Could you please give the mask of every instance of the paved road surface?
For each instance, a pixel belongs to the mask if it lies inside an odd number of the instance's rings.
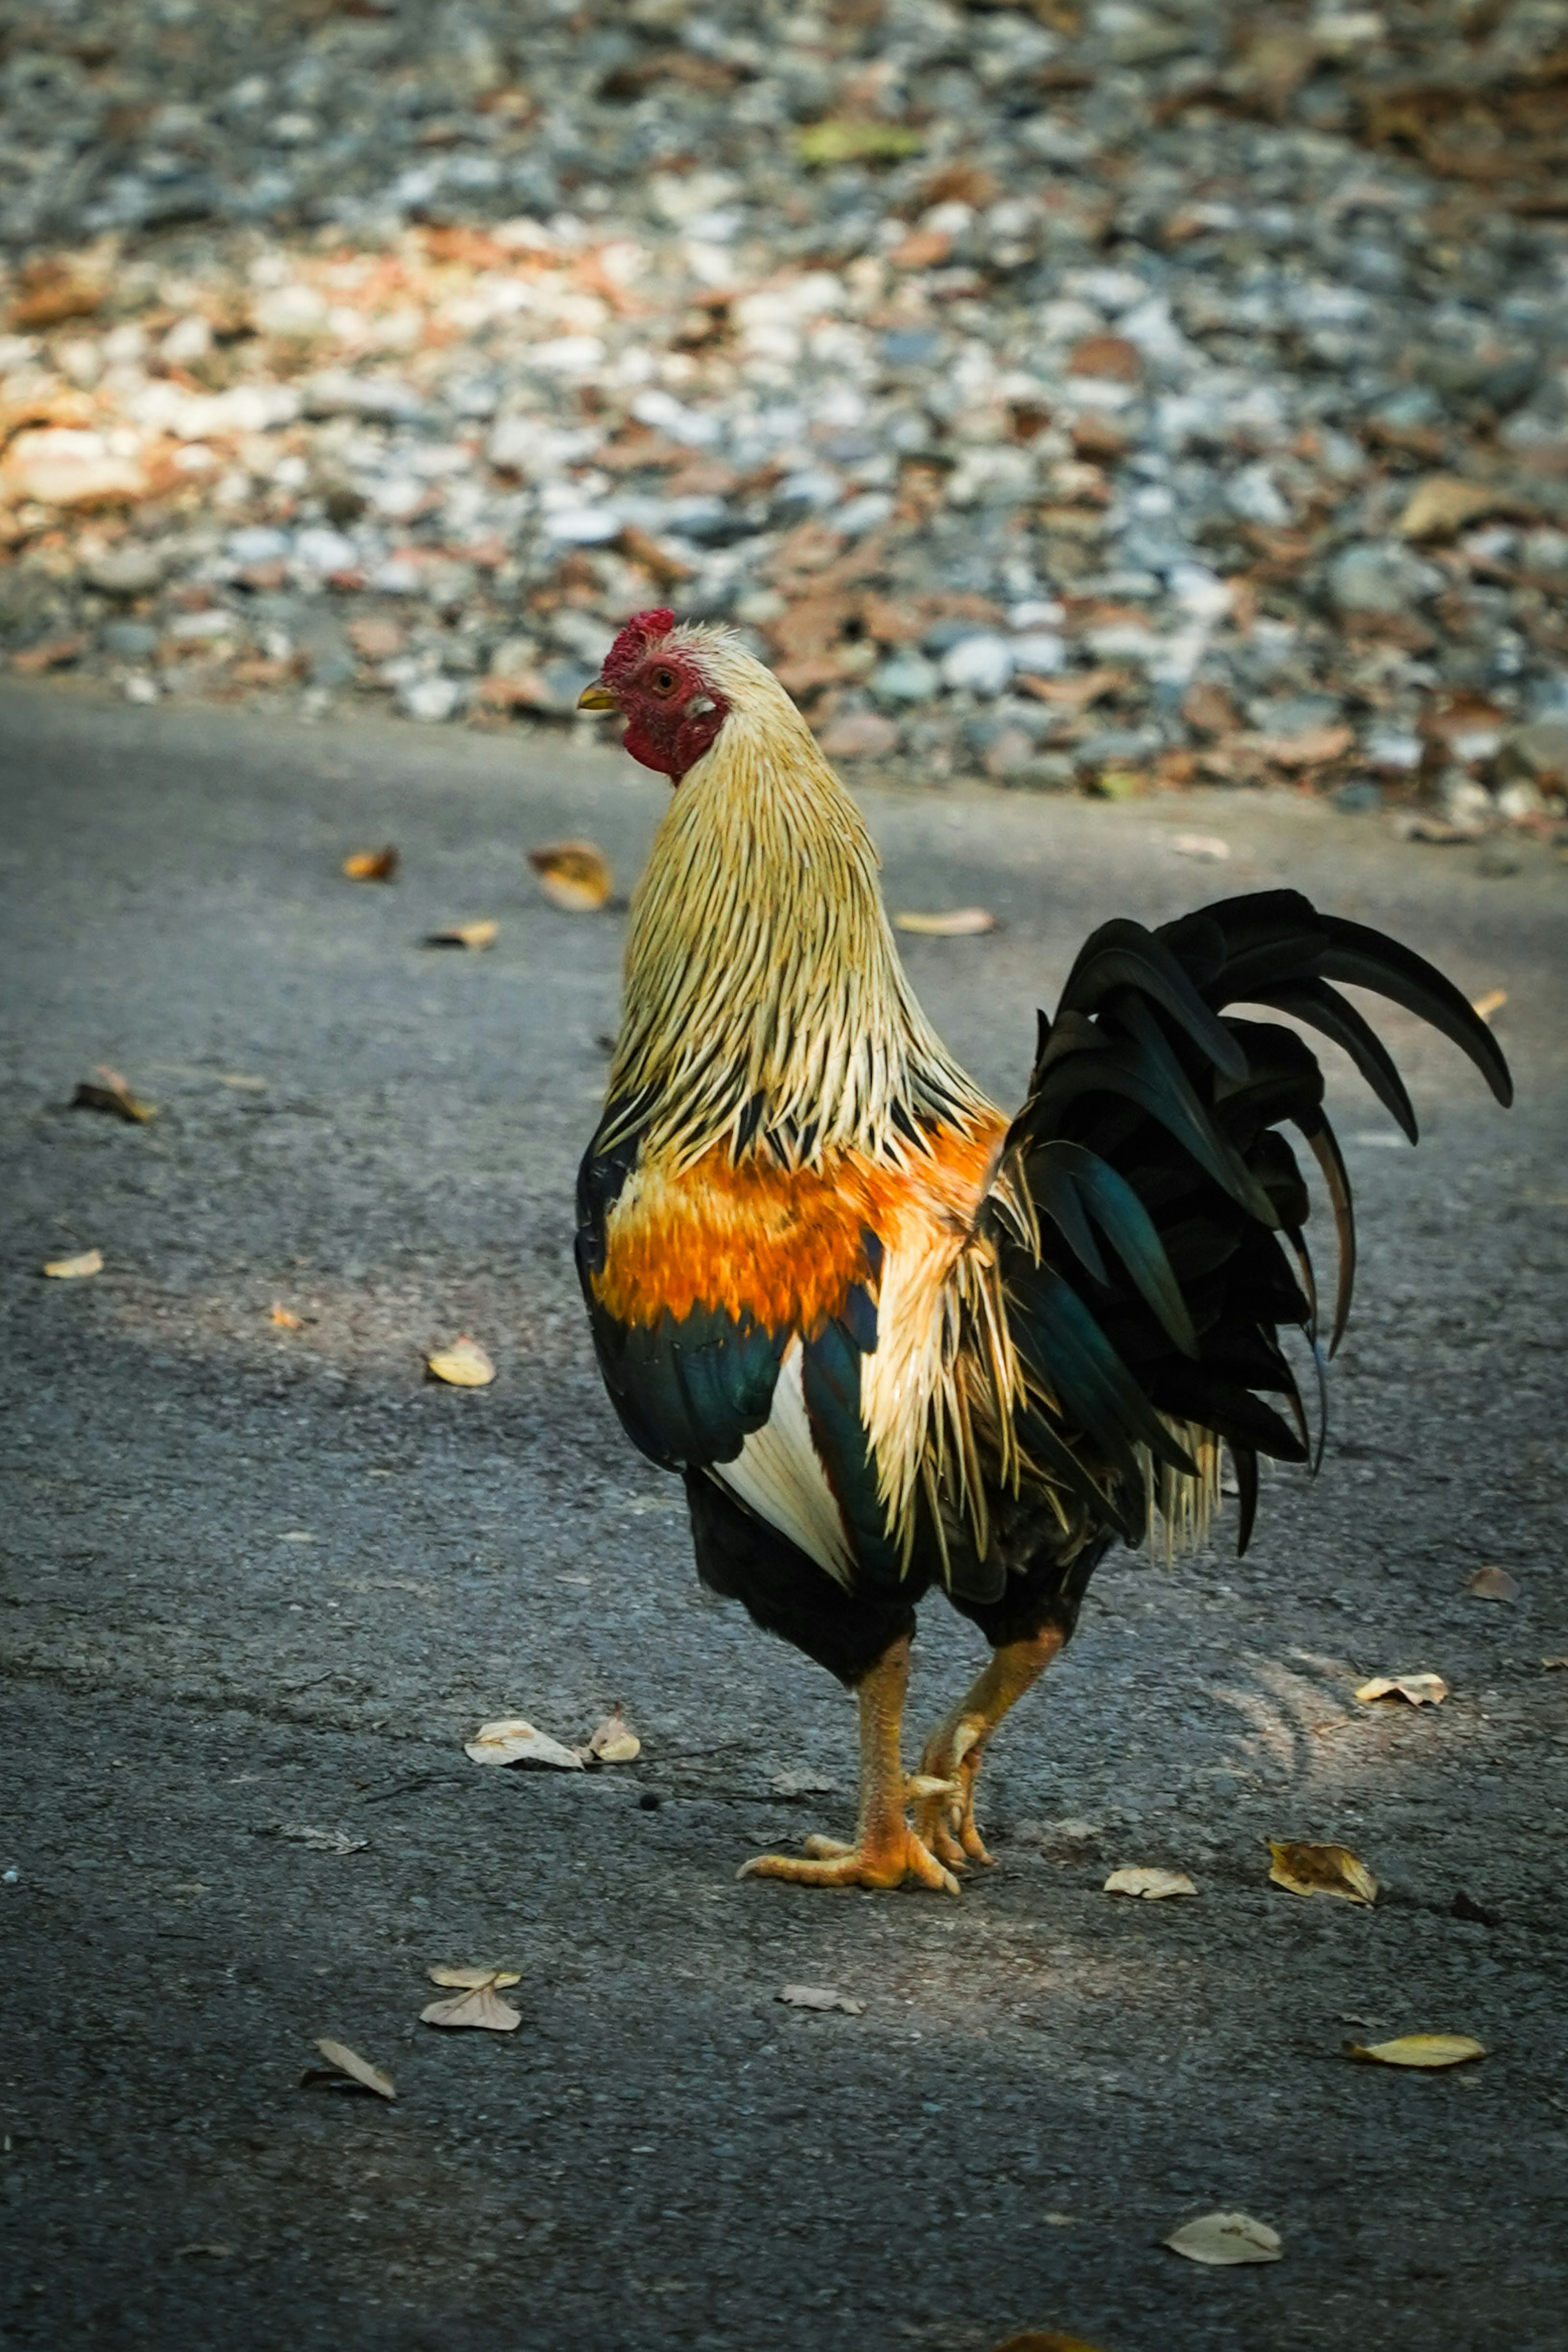
[[[5,761],[4,1643],[8,1675],[0,1919],[7,1991],[0,2326],[15,2345],[310,2352],[982,2352],[1016,2326],[1063,2327],[1114,2352],[1293,2352],[1406,2344],[1490,2352],[1561,2345],[1568,2251],[1562,1809],[1568,1750],[1563,1507],[1562,1353],[1568,1199],[1567,872],[1543,849],[1488,879],[1469,854],[1396,847],[1375,821],[1221,796],[1111,807],[994,795],[868,796],[895,904],[990,903],[1006,927],[987,940],[910,942],[917,984],[953,1043],[994,1087],[1016,1091],[1033,1029],[1087,927],[1112,910],[1159,918],[1219,891],[1289,879],[1436,952],[1470,992],[1501,984],[1522,1102],[1504,1119],[1457,1055],[1390,1014],[1427,1128],[1415,1155],[1347,1087],[1342,1123],[1366,1223],[1361,1296],[1321,1480],[1276,1477],[1253,1556],[1107,1566],[1071,1651],[996,1755],[986,1794],[998,1868],[963,1896],[829,1897],[732,1878],[744,1855],[851,1815],[853,1711],[825,1676],[698,1591],[676,1492],[623,1444],[594,1375],[569,1265],[571,1179],[601,1090],[624,919],[557,915],[533,895],[523,848],[589,833],[630,882],[665,789],[612,754],[363,725],[353,732],[14,690],[0,704]],[[570,1778],[480,1771],[461,1747],[481,1718],[516,1712],[575,1739],[619,1697],[646,1742],[637,1765]],[[440,2034],[416,2023],[432,1961],[515,1965],[518,2034]],[[1268,1887],[1267,1835],[1344,1839],[1384,1883],[1373,1911]],[[1205,2272],[1159,2246],[1181,2220],[1241,2207],[1284,2235],[1274,2267]],[[1344,2063],[1341,2044],[1423,2027],[1478,2033],[1492,2054],[1458,2076],[1415,2078]],[[299,2087],[316,2035],[337,2035],[396,2075],[397,2105]],[[973,1670],[974,1636],[935,1604],[917,1663],[920,1718]],[[423,1350],[464,1329],[492,1349],[500,1377],[483,1393],[424,1384]],[[163,1106],[142,1129],[63,1107],[100,1060]],[[1100,1892],[1117,1863],[1185,1866],[1199,1899],[1142,1906]],[[1448,1678],[1442,1711],[1356,1706],[1363,1675],[1418,1668]],[[405,854],[395,887],[350,887],[341,856],[389,839]],[[488,955],[422,949],[437,923],[487,915],[500,926]],[[786,1982],[840,1987],[865,2013],[806,2014],[774,2000]],[[39,1279],[42,1260],[99,1245],[106,1270],[77,1285]],[[1495,1560],[1519,1580],[1517,1606],[1467,1598],[1471,1571]],[[1177,852],[1189,828],[1231,844],[1223,867]]]

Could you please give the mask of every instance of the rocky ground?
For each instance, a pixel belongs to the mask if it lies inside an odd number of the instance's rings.
[[[734,621],[776,665],[837,758],[925,782],[976,772],[1018,786],[1131,794],[1173,783],[1297,780],[1364,807],[1391,797],[1407,830],[1458,841],[1507,824],[1554,834],[1568,775],[1568,5],[1553,0],[1252,11],[1191,0],[961,7],[932,0],[496,6],[21,0],[0,66],[0,627],[22,672],[102,671],[137,705],[172,695],[243,698],[313,718],[371,698],[424,722],[562,728],[619,617],[649,603]]]

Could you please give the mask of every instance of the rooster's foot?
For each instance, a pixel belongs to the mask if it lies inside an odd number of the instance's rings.
[[[912,1782],[916,1832],[924,1843],[943,1864],[959,1870],[971,1862],[990,1864],[994,1861],[982,1840],[974,1818],[974,1787],[989,1727],[984,1717],[970,1714],[946,1720],[929,1739],[921,1757],[921,1770]]]
[[[910,1879],[929,1888],[959,1894],[958,1882],[905,1822],[876,1836],[864,1835],[854,1844],[817,1835],[805,1840],[805,1857],[769,1854],[753,1858],[742,1866],[737,1876],[772,1877],[800,1885],[826,1887],[894,1888]]]

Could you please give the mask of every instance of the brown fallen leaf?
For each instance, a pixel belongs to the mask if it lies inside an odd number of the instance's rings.
[[[990,910],[978,907],[965,907],[927,912],[908,910],[896,912],[892,919],[895,928],[906,933],[940,937],[965,937],[989,932],[996,928],[996,918]]]
[[[1195,1885],[1186,1874],[1159,1867],[1141,1866],[1122,1866],[1113,1871],[1107,1878],[1102,1891],[1154,1900],[1181,1896],[1194,1896],[1198,1893]]]
[[[1302,1896],[1321,1893],[1339,1896],[1356,1904],[1369,1906],[1374,1902],[1379,1887],[1373,1875],[1350,1850],[1337,1843],[1268,1841],[1273,1860],[1268,1881]]]
[[[89,640],[80,634],[71,634],[39,642],[12,656],[12,667],[23,676],[40,676],[55,669],[72,666],[89,648]]]
[[[498,933],[498,925],[493,919],[478,919],[448,927],[425,936],[424,944],[428,947],[481,950],[493,945]]]
[[[1249,735],[1242,739],[1245,744],[1277,765],[1290,769],[1303,769],[1327,764],[1352,748],[1355,740],[1352,730],[1345,726],[1323,726],[1310,728],[1289,736]]]
[[[1403,536],[1419,541],[1449,538],[1467,526],[1487,515],[1519,510],[1521,503],[1495,487],[1438,474],[1428,478],[1416,487],[1401,514],[1398,528]]]
[[[584,1768],[582,1755],[521,1718],[500,1718],[481,1725],[472,1739],[465,1743],[465,1752],[474,1762],[485,1765],[523,1764],[579,1771]]]
[[[527,856],[543,896],[557,908],[571,912],[596,911],[607,903],[613,892],[613,874],[602,851],[591,842],[567,842],[530,850]]]
[[[481,1387],[489,1385],[496,1379],[496,1368],[485,1350],[467,1334],[460,1336],[450,1347],[429,1354],[426,1362],[428,1372],[441,1382],[464,1387]]]
[[[124,1076],[108,1066],[97,1066],[93,1080],[79,1082],[72,1098],[72,1107],[85,1108],[121,1118],[128,1123],[146,1124],[157,1117],[157,1107],[135,1097]]]
[[[1212,2267],[1274,2262],[1281,2258],[1282,2247],[1279,2232],[1244,2213],[1215,2211],[1184,2225],[1162,2242],[1191,2261]]]
[[[1083,2339],[1055,2330],[1041,2331],[1029,2330],[1011,2337],[994,2348],[994,2352],[1097,2352],[1097,2348]],[[1047,2214],[1044,2218],[1048,2225],[1062,2226],[1068,2217]]]
[[[1343,2055],[1359,2061],[1396,2067],[1426,2071],[1442,2071],[1487,2055],[1485,2046],[1473,2037],[1451,2034],[1415,2033],[1369,2046],[1349,2042],[1343,2047]]]
[[[1496,1564],[1489,1564],[1479,1569],[1468,1580],[1465,1589],[1472,1597],[1510,1604],[1517,1602],[1521,1589],[1517,1581],[1506,1570]]]
[[[1099,668],[1063,678],[1043,677],[1029,673],[1017,674],[1013,684],[1035,698],[1071,709],[1085,709],[1128,683],[1128,673],[1111,668]]]
[[[1499,987],[1485,992],[1472,1003],[1472,1009],[1479,1018],[1489,1024],[1493,1018],[1508,1003],[1508,990]]]
[[[274,1325],[286,1329],[296,1330],[302,1328],[302,1318],[279,1302],[274,1302],[269,1311],[269,1319]]]
[[[345,877],[357,882],[390,883],[395,879],[400,866],[400,853],[395,845],[387,845],[380,849],[353,852],[342,861],[342,871]]]
[[[1440,1704],[1448,1696],[1448,1686],[1439,1675],[1429,1672],[1405,1675],[1374,1677],[1357,1687],[1353,1695],[1359,1702],[1369,1704],[1391,1696],[1400,1697],[1417,1706]]]
[[[602,1763],[611,1764],[633,1761],[640,1752],[640,1739],[631,1730],[618,1701],[611,1714],[602,1720],[592,1734],[586,1750]]]
[[[108,278],[100,274],[89,274],[80,265],[55,255],[37,258],[24,265],[19,274],[18,290],[11,304],[7,323],[16,331],[53,326],[76,317],[90,315],[100,305],[108,289]]]
[[[326,2063],[325,2067],[309,2069],[301,2078],[301,2085],[342,2078],[390,2102],[395,2099],[395,2087],[392,2076],[361,2057],[348,2046],[330,2038],[318,2038],[314,2045]]]
[[[500,1997],[500,1989],[517,1985],[521,1979],[516,1971],[435,1966],[426,1971],[433,1983],[459,1989],[453,1999],[430,2003],[420,2011],[420,2021],[439,2027],[469,2028],[503,2032],[514,2032],[521,2022],[520,2012]]]
[[[45,1276],[60,1279],[78,1279],[94,1276],[102,1270],[104,1262],[100,1249],[94,1248],[75,1255],[47,1262],[42,1269]]]
[[[819,2011],[841,2011],[849,2015],[864,2014],[865,2003],[835,1989],[795,1984],[784,1987],[775,1996],[775,2000],[786,2005]]]

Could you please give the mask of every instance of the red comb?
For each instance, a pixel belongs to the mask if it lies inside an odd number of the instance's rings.
[[[601,677],[612,683],[628,674],[643,657],[649,644],[667,635],[675,625],[675,614],[668,608],[653,608],[635,614],[617,635],[602,667]]]

